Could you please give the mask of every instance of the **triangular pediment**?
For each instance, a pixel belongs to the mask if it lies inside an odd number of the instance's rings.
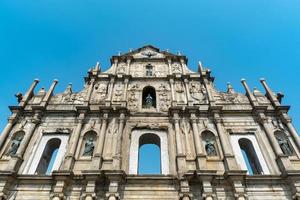
[[[142,47],[125,54],[122,55],[125,56],[131,56],[136,59],[139,58],[167,58],[165,57],[169,55],[176,56],[173,54],[171,54],[165,51],[160,51],[160,49],[155,47],[151,45],[147,45]]]

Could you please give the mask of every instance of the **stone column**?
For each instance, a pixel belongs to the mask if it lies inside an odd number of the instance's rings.
[[[281,172],[285,173],[288,171],[293,170],[293,167],[288,157],[289,156],[284,155],[282,151],[274,134],[274,130],[273,132],[268,123],[268,122],[267,118],[264,113],[257,113],[258,119],[259,121],[262,125],[270,142],[272,148],[275,154],[277,163],[281,171]]]
[[[58,82],[59,81],[55,79],[50,87],[49,91],[47,92],[41,103],[41,106],[45,108],[47,106],[50,99],[56,86]]]
[[[95,80],[93,77],[90,82],[90,87],[88,89],[87,96],[85,102],[87,104],[89,104],[89,100],[90,101],[94,86]]]
[[[35,79],[31,86],[21,101],[19,105],[19,106],[24,107],[25,107],[30,99],[33,95],[34,90],[37,85],[39,82],[39,80],[37,79]]]
[[[13,116],[9,118],[8,123],[4,129],[1,135],[0,136],[0,151],[9,134],[12,129],[12,128],[16,121],[16,114],[13,114]]]
[[[173,74],[172,73],[171,61],[170,57],[167,61],[168,63],[169,75]]]
[[[187,101],[188,105],[192,105],[191,106],[193,105],[191,99],[189,87],[189,83],[188,79],[184,79],[184,83],[186,92]]]
[[[114,85],[115,79],[112,77],[110,81],[108,92],[108,97],[106,101],[110,104],[112,100]]]
[[[93,163],[94,163],[93,165],[95,169],[101,169],[102,162],[102,158],[104,145],[105,139],[105,135],[107,127],[108,119],[108,113],[104,113],[104,118],[102,119],[102,123],[99,137],[97,143],[97,147],[96,149],[94,158]]]
[[[131,60],[129,57],[127,60],[127,67],[126,74],[129,75],[130,73],[130,68]]]
[[[179,124],[179,117],[178,113],[174,113],[174,118],[175,134],[176,142],[177,156],[177,163],[179,175],[183,175],[181,174],[185,173],[186,167],[186,157],[183,153],[182,144],[180,129]]]
[[[170,79],[171,93],[172,98],[172,102],[176,102],[176,100],[174,88],[174,79]]]
[[[123,97],[123,101],[126,101],[127,97],[127,90],[129,81],[127,77],[124,81],[124,90]]]
[[[26,132],[18,150],[15,156],[12,156],[8,164],[7,168],[8,170],[17,171],[21,164],[22,163],[24,154],[26,150],[34,132],[37,126],[40,122],[41,113],[40,112],[36,112],[34,117],[33,118],[28,131],[26,131]]]
[[[81,131],[83,125],[83,121],[85,117],[85,113],[80,113],[79,117],[78,118],[78,123],[75,129],[75,130],[72,135],[69,145],[70,145],[68,150],[67,155],[65,159],[64,168],[66,170],[71,170],[74,164],[75,160],[75,154],[79,139]]]
[[[204,169],[206,165],[206,161],[204,157],[203,146],[201,141],[201,137],[200,137],[198,128],[197,121],[195,114],[196,113],[192,113],[191,116],[191,121],[193,130],[193,134],[195,146],[196,154],[196,161],[198,165],[199,169]]]
[[[259,121],[262,125],[267,134],[267,138],[268,137],[274,152],[276,156],[283,155],[283,153],[280,147],[274,134],[268,124],[268,120],[266,116],[262,113],[258,113],[258,119]]]
[[[227,165],[228,170],[239,170],[239,166],[236,161],[230,143],[228,136],[224,129],[222,125],[222,120],[219,114],[220,113],[214,113],[214,118],[216,126],[220,140],[223,152],[225,164],[226,167]]]
[[[121,169],[121,159],[122,159],[121,155],[122,145],[122,141],[123,131],[125,123],[125,114],[121,112],[119,122],[119,126],[117,140],[116,146],[115,155],[113,158],[113,169],[117,170]]]

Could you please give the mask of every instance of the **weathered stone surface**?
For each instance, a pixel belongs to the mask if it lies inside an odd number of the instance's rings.
[[[35,80],[26,95],[18,94],[19,105],[10,107],[13,113],[0,138],[0,199],[33,200],[51,199],[56,200],[74,199],[96,200],[114,200],[123,199],[128,200],[147,199],[152,200],[239,199],[260,200],[299,199],[300,189],[300,139],[287,114],[288,107],[280,104],[282,96],[275,95],[267,85],[265,80],[261,80],[267,95],[257,90],[251,91],[243,79],[242,83],[246,90],[246,95],[235,91],[230,83],[226,92],[218,91],[214,86],[214,80],[209,69],[205,69],[199,62],[199,73],[192,72],[187,66],[187,57],[160,50],[152,46],[146,46],[111,58],[111,67],[106,71],[101,72],[99,63],[88,72],[82,91],[73,92],[71,83],[63,93],[54,95],[53,91],[58,81],[55,80],[48,91],[43,88],[35,95],[33,91],[39,81]],[[161,152],[161,174],[151,175],[142,175],[138,173],[138,152],[141,145],[149,143],[159,145]],[[52,167],[49,166],[51,156],[56,149],[58,154]],[[248,168],[241,150],[249,154],[250,163]],[[285,144],[275,136],[275,132],[280,134]],[[16,144],[21,132],[23,134],[20,144]],[[151,101],[145,101],[147,96],[151,96]],[[252,176],[250,167],[256,174]]]

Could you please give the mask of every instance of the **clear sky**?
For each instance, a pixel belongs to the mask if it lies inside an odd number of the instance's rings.
[[[110,56],[120,51],[125,53],[131,48],[136,48],[149,44],[175,52],[180,51],[188,57],[190,68],[196,70],[198,60],[211,69],[213,74],[216,78],[216,85],[219,90],[226,90],[226,82],[231,82],[237,91],[244,93],[239,79],[245,78],[252,89],[256,86],[263,91],[258,79],[264,77],[275,92],[282,91],[285,95],[284,104],[292,105],[290,114],[293,118],[295,126],[300,128],[300,95],[299,91],[300,53],[299,49],[300,43],[300,1],[266,0],[253,0],[249,1],[231,0],[224,1],[200,0],[179,1],[175,0],[153,0],[149,1],[141,0],[88,0],[82,1],[74,0],[28,1],[14,0],[0,0],[0,7],[0,106],[0,128],[4,127],[10,113],[8,105],[16,105],[14,94],[20,91],[24,93],[35,78],[40,78],[39,88],[43,86],[48,88],[55,77],[60,81],[55,93],[62,92],[69,82],[73,83],[76,92],[83,87],[83,79],[89,68],[99,60],[103,69],[108,69]]]

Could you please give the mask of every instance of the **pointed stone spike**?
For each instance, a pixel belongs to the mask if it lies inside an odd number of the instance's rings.
[[[203,69],[202,62],[200,61],[198,61],[198,70],[200,73],[201,75],[204,71],[204,67]]]
[[[94,71],[97,75],[99,73],[101,69],[100,64],[101,63],[97,61]]]

